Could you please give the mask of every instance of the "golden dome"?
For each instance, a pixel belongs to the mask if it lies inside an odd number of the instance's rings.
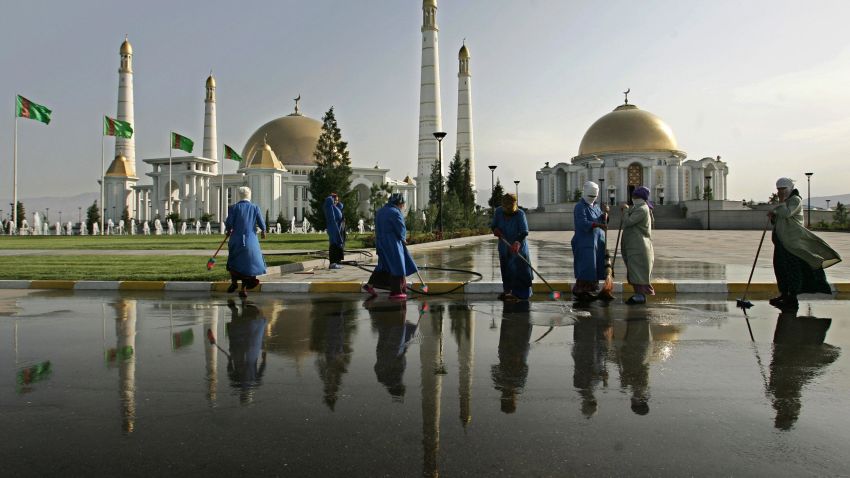
[[[130,43],[126,37],[120,48],[120,54],[123,55],[132,55],[132,47]]]
[[[105,176],[110,177],[135,177],[135,173],[133,165],[130,162],[124,155],[119,154],[114,159],[107,170]]]
[[[322,122],[299,114],[293,114],[288,116],[275,119],[265,124],[253,133],[244,147],[242,157],[248,160],[267,143],[276,154],[280,162],[286,166],[302,166],[315,164],[314,154],[321,131]]]
[[[664,121],[651,113],[639,109],[633,104],[623,104],[610,113],[600,118],[590,126],[582,139],[579,150],[579,156],[604,153],[623,152],[669,151],[678,151],[678,145],[672,130]]]
[[[247,168],[258,169],[271,169],[286,170],[277,157],[270,146],[267,144],[263,144],[263,146],[255,151],[252,157],[244,157],[249,160]]]
[[[470,58],[470,54],[468,49],[464,43],[460,50],[459,51],[459,59],[466,59]]]
[[[423,3],[423,8],[425,8],[432,7],[437,8],[437,1],[435,0],[424,0]]]
[[[207,78],[206,83],[206,87],[209,88],[214,88],[216,87],[216,83],[214,77],[211,75]]]

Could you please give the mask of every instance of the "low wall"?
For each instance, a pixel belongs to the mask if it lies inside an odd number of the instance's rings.
[[[711,230],[760,230],[764,228],[767,220],[767,214],[768,210],[757,210],[753,209],[743,210],[716,210],[712,209],[710,213]],[[811,210],[811,223],[815,224],[822,220],[828,223],[832,222],[833,211]],[[688,210],[687,218],[695,218],[699,219],[705,229],[708,221],[709,213],[705,210],[694,212]],[[808,219],[807,214],[804,210],[804,224]]]
[[[573,212],[569,212],[538,212],[528,213],[526,216],[528,223],[529,229],[533,231],[555,231],[574,230]]]

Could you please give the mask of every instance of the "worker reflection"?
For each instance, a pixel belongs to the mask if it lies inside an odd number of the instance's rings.
[[[607,361],[610,344],[613,334],[613,327],[610,320],[601,318],[585,318],[577,321],[574,325],[574,341],[572,354],[574,361],[574,368],[573,383],[581,398],[581,412],[587,419],[595,415],[598,409],[598,403],[594,393],[599,386],[607,387],[608,378]]]
[[[228,372],[231,382],[231,386],[239,391],[240,402],[247,404],[252,403],[254,391],[260,384],[266,365],[266,352],[262,350],[264,334],[267,322],[256,305],[250,302],[243,302],[241,314],[234,301],[230,300],[227,305],[231,312],[231,321],[226,326],[229,341]]]
[[[528,367],[527,362],[530,345],[532,327],[528,313],[529,309],[529,302],[523,301],[521,302],[506,302],[504,306],[504,317],[501,322],[498,349],[499,363],[491,366],[491,374],[495,389],[501,392],[501,411],[509,414],[516,412],[518,395],[522,393],[528,374]]]
[[[314,310],[316,312],[311,327],[310,349],[317,352],[316,363],[320,377],[324,385],[324,402],[333,412],[341,389],[343,376],[347,373],[351,358],[350,336],[355,327],[355,321],[346,321],[345,316],[348,307],[345,302],[317,303]]]
[[[802,390],[811,381],[824,373],[826,367],[840,356],[840,348],[824,343],[827,332],[831,324],[831,319],[802,316],[797,316],[795,310],[779,314],[773,339],[773,354],[770,366],[769,393],[772,397],[772,406],[776,412],[774,425],[779,430],[790,430],[799,418],[802,405]]]
[[[376,349],[376,362],[374,366],[374,371],[378,382],[384,385],[394,401],[401,401],[405,394],[406,388],[403,382],[403,377],[406,367],[406,353],[419,325],[406,321],[406,302],[384,302],[368,301],[365,305],[369,313],[372,326],[378,333],[378,339]]]
[[[651,336],[649,320],[644,318],[632,318],[625,321],[625,333],[614,341],[616,353],[616,358],[620,374],[621,389],[631,391],[631,409],[635,414],[644,415],[649,414],[649,361],[651,349]]]

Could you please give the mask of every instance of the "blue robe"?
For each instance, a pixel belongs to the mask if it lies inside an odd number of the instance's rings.
[[[593,228],[592,223],[604,224],[603,213],[599,206],[588,204],[583,198],[574,208],[574,222],[575,230],[571,243],[574,261],[574,273],[577,280],[589,281],[593,282],[606,279],[605,257],[606,252],[605,232],[600,228]]]
[[[328,196],[325,201],[323,207],[326,220],[326,229],[330,244],[336,245],[341,248],[344,247],[344,226],[343,203],[334,204],[332,196]]]
[[[503,289],[505,293],[509,293],[521,299],[526,299],[532,295],[531,287],[533,276],[533,272],[530,266],[519,257],[511,252],[509,246],[500,239],[498,247]],[[520,242],[521,246],[519,252],[523,257],[530,261],[528,246],[526,239],[528,232],[528,225],[524,211],[518,209],[514,215],[510,216],[506,215],[502,207],[496,207],[490,229],[499,228],[502,232],[505,240],[509,243]]]
[[[262,230],[266,230],[266,225],[258,207],[247,200],[243,200],[229,207],[228,216],[225,222],[226,229],[231,232],[228,244],[228,251],[227,270],[236,272],[244,276],[254,277],[266,273],[266,267],[260,247],[259,241],[256,234],[255,227],[259,226]]]
[[[376,226],[376,250],[380,258],[374,272],[387,272],[396,277],[406,277],[418,271],[417,267],[404,243],[406,239],[406,226],[401,211],[396,207],[386,203],[377,213],[375,222]]]

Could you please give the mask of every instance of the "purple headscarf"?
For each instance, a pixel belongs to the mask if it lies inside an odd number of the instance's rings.
[[[640,186],[632,191],[632,196],[638,198],[645,200],[647,204],[650,208],[654,208],[654,204],[649,201],[650,190],[644,186]]]

